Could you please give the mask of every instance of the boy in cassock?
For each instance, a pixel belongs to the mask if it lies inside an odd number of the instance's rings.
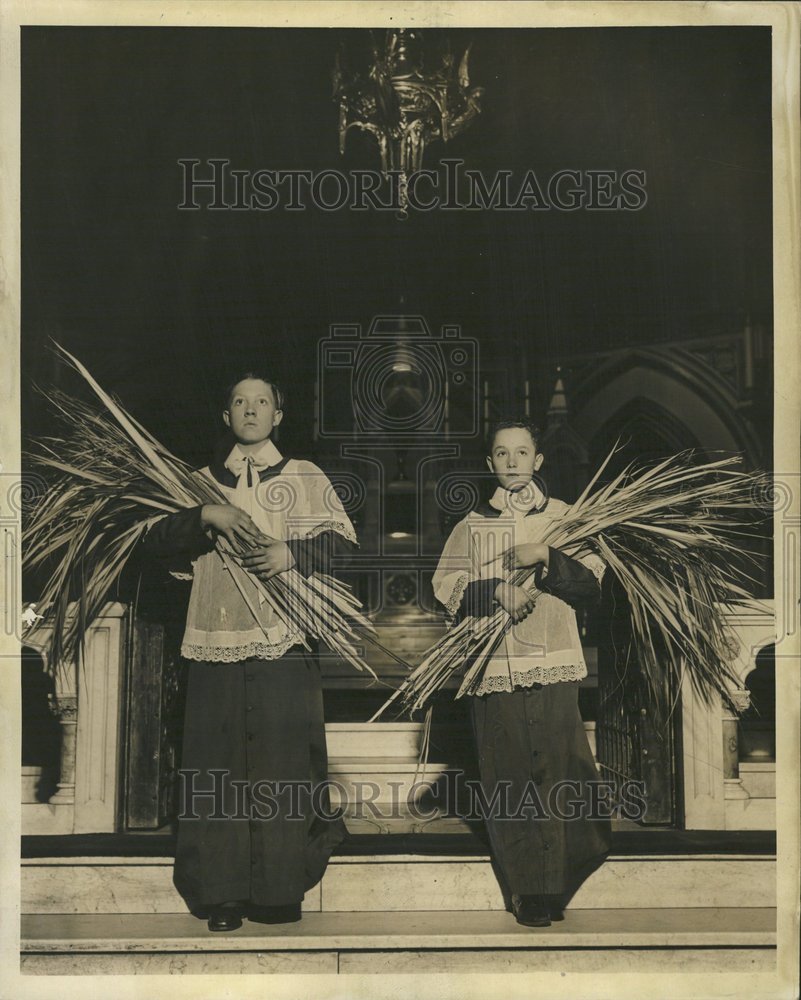
[[[345,835],[343,821],[330,815],[326,791],[327,759],[319,662],[301,643],[311,641],[278,618],[250,579],[244,580],[247,602],[214,549],[220,535],[236,550],[240,564],[264,581],[295,566],[304,575],[328,570],[332,553],[351,549],[357,543],[353,527],[327,477],[313,463],[282,457],[270,436],[283,417],[283,394],[271,379],[247,372],[229,389],[223,419],[237,441],[225,460],[201,470],[217,484],[229,502],[205,505],[164,517],[153,525],[142,544],[147,553],[173,562],[177,556],[192,562],[192,586],[181,653],[189,662],[182,758],[182,783],[174,882],[192,912],[208,918],[209,930],[224,931],[240,927],[243,917],[275,924],[300,920],[303,894],[321,879],[333,848]]]
[[[485,818],[498,879],[519,923],[542,927],[562,918],[564,900],[585,876],[602,862],[609,850],[610,826],[608,819],[590,817],[597,808],[597,772],[578,707],[578,682],[587,675],[574,608],[599,599],[604,563],[593,555],[577,560],[541,542],[546,529],[569,509],[562,501],[545,496],[534,477],[544,461],[538,449],[538,430],[526,420],[500,422],[491,433],[487,463],[499,483],[493,496],[456,525],[447,541],[433,580],[435,595],[453,617],[492,615],[500,606],[508,612],[513,624],[490,658],[470,705],[484,801],[504,803],[491,808]],[[525,589],[509,581],[512,572],[530,567],[535,581]],[[561,781],[572,783],[557,791]]]

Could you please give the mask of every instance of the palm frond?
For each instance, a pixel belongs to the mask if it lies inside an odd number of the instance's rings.
[[[87,630],[102,609],[132,554],[151,525],[164,515],[207,503],[226,503],[226,499],[215,483],[170,453],[98,383],[77,359],[56,344],[56,349],[83,376],[103,406],[96,408],[57,389],[43,394],[65,426],[65,434],[39,440],[27,457],[50,480],[47,492],[25,513],[23,539],[27,567],[49,573],[37,604],[48,611],[48,624],[52,626],[49,662],[53,670],[78,656]],[[356,668],[375,674],[358,652],[360,638],[356,630],[372,633],[372,626],[349,588],[323,573],[307,579],[294,570],[263,583],[230,558],[230,552],[218,541],[216,550],[257,621],[261,620],[247,595],[245,580],[254,583],[266,602],[290,629],[323,641]]]
[[[666,686],[677,690],[686,677],[707,704],[715,692],[730,702],[729,690],[738,683],[732,667],[724,610],[752,596],[745,584],[753,579],[745,568],[751,556],[744,552],[743,540],[757,537],[751,520],[740,512],[764,514],[769,476],[742,471],[738,457],[724,457],[698,465],[691,450],[642,468],[630,464],[604,485],[599,479],[619,449],[614,447],[568,514],[551,524],[541,540],[575,557],[593,552],[601,557],[622,586],[629,604],[633,644],[648,697],[656,704]],[[490,617],[462,619],[451,632],[424,653],[420,664],[372,719],[376,719],[397,697],[407,712],[417,711],[459,671],[467,670],[456,697],[475,691],[492,653],[511,622],[501,608]]]

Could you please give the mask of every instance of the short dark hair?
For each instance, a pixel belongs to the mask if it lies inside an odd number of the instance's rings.
[[[271,389],[275,398],[276,409],[283,410],[285,402],[285,396],[284,392],[281,388],[269,375],[256,371],[247,371],[240,374],[227,384],[224,396],[224,407],[227,411],[230,406],[232,396],[234,388],[241,382],[245,380],[259,380],[265,382]]]
[[[536,451],[539,451],[539,444],[541,435],[541,431],[537,425],[528,417],[502,419],[494,423],[491,427],[486,440],[486,454],[491,455],[495,438],[498,432],[506,429],[519,428],[528,431],[534,444]]]

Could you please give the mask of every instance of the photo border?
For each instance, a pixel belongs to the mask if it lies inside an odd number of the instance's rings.
[[[798,581],[781,577],[786,533],[799,553],[799,332],[801,328],[799,246],[801,190],[799,167],[799,5],[794,3],[609,2],[605,3],[403,2],[272,2],[104,0],[5,0],[0,15],[0,199],[4,210],[0,219],[0,343],[5,362],[0,368],[0,462],[4,471],[20,470],[20,26],[25,25],[264,27],[352,27],[405,25],[416,27],[589,27],[769,25],[772,29],[773,113],[774,402],[774,469],[790,488],[791,507],[782,512],[783,530],[775,523],[776,608],[798,608]],[[269,975],[270,996],[396,997],[401,993],[422,997],[525,997],[537,992],[548,997],[617,997],[621,994],[680,997],[789,997],[797,995],[799,912],[799,701],[799,634],[781,635],[777,648],[777,759],[778,962],[776,974],[666,974],[514,973],[379,976]],[[14,637],[0,639],[0,724],[3,734],[0,764],[3,776],[3,849],[0,861],[3,892],[0,904],[0,997],[79,997],[198,996],[197,976],[36,976],[19,974],[20,711],[19,650]],[[265,981],[262,975],[203,976],[202,996],[263,997]],[[14,538],[5,533],[5,562],[15,561],[16,593],[21,593]],[[3,599],[8,614],[8,589]]]

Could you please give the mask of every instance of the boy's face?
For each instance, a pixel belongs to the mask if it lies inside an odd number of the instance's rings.
[[[277,408],[272,386],[260,379],[246,379],[236,384],[232,390],[228,408],[223,413],[223,421],[229,427],[240,444],[254,445],[265,441],[280,422],[284,413]]]
[[[497,432],[494,438],[490,454],[487,458],[488,468],[495,473],[500,484],[506,489],[515,491],[521,489],[531,480],[533,473],[539,469],[545,457],[537,451],[529,431],[524,428],[505,428]]]

